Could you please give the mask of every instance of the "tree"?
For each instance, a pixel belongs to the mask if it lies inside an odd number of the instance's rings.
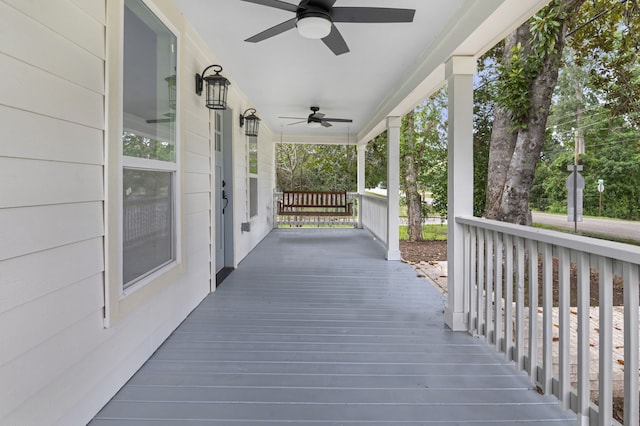
[[[575,17],[584,0],[553,0],[549,5],[527,22],[519,27],[505,39],[498,83],[498,104],[495,108],[489,156],[489,171],[487,180],[486,217],[507,222],[529,225],[531,221],[529,198],[537,164],[544,142],[552,94],[557,82],[567,30]]]
[[[638,122],[640,107],[638,103],[640,96],[640,67],[638,60],[640,53],[640,5],[637,0],[593,0],[584,4],[577,19],[576,27],[567,42],[576,53],[575,61],[578,66],[588,65],[586,69],[593,85],[602,92],[604,104],[614,115],[631,114],[630,118]]]
[[[366,188],[374,188],[380,186],[386,188],[387,186],[387,134],[386,131],[372,139],[367,146],[365,157],[366,166],[365,169],[365,184]]]
[[[303,173],[301,169],[310,153],[307,145],[281,144],[276,145],[276,179],[279,190],[288,189],[294,189],[303,186],[301,181]],[[300,178],[296,184],[296,175]]]
[[[418,174],[422,167],[422,156],[424,152],[424,145],[419,143],[416,139],[414,118],[416,112],[412,111],[402,118],[400,151],[401,157],[401,186],[404,191],[407,206],[408,224],[408,241],[422,241],[422,198],[419,191],[418,184]]]
[[[587,140],[587,153],[583,160],[597,165],[597,159],[589,158],[589,122],[594,113],[602,114],[599,119],[622,117],[627,124],[640,124],[640,66],[638,62],[640,47],[640,7],[637,0],[618,0],[564,1],[554,0],[537,15],[510,35],[505,41],[499,63],[500,74],[491,145],[489,175],[487,184],[486,217],[518,223],[530,223],[527,201],[533,193],[534,205],[544,195],[545,179],[556,179],[555,158],[547,154],[554,151],[561,152],[573,145],[574,138]],[[544,163],[539,172],[548,174],[533,181],[531,171],[541,158]],[[549,117],[549,105],[553,98],[554,110],[549,123],[554,126],[545,133],[543,124]],[[552,98],[549,89],[558,75],[557,69],[561,70],[559,83]],[[561,68],[564,58],[569,66]],[[560,149],[552,148],[554,142]],[[585,177],[591,172],[585,169]]]
[[[355,191],[357,178],[357,159],[355,146],[335,145],[282,144],[281,144],[277,144],[276,149],[276,177],[279,190],[287,189],[292,190],[316,190],[320,191],[333,190]]]
[[[473,206],[474,216],[482,216],[485,212],[486,193],[488,170],[489,152],[493,122],[493,112],[495,104],[494,100],[497,96],[494,82],[497,77],[497,57],[501,55],[502,47],[498,44],[478,61],[478,67],[476,83],[474,89],[474,120],[473,147],[474,169],[474,199]],[[447,194],[445,186],[443,194]]]
[[[134,133],[126,132],[123,135],[123,155],[127,156],[164,161],[175,161],[175,144],[171,143],[167,141],[150,138],[145,136],[141,136]]]
[[[415,241],[422,240],[422,218],[424,213],[423,194],[431,190],[436,200],[446,205],[446,158],[447,154],[446,131],[446,94],[445,90],[440,90],[420,104],[404,117],[402,122],[400,150],[401,156],[401,187],[405,194],[409,222],[408,231],[409,241]]]

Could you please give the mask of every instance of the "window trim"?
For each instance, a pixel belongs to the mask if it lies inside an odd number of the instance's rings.
[[[181,179],[182,172],[181,161],[181,153],[183,136],[180,123],[181,91],[181,79],[182,33],[174,23],[150,0],[140,0],[176,37],[176,119],[175,164],[157,160],[144,160],[133,157],[124,156],[122,152],[122,136],[124,127],[123,112],[124,42],[124,0],[109,0],[106,5],[107,11],[105,82],[105,169],[104,175],[105,195],[104,213],[105,233],[104,321],[105,328],[111,327],[163,289],[176,282],[183,271],[183,239]],[[125,167],[149,170],[172,171],[174,234],[174,259],[152,271],[125,289],[122,276],[123,236],[123,171]]]

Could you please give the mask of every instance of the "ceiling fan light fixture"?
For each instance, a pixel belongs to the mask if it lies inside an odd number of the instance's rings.
[[[324,38],[330,34],[332,26],[332,24],[330,20],[324,17],[318,16],[309,16],[307,17],[303,17],[297,20],[296,26],[300,35],[306,38],[313,39],[320,39]]]
[[[308,127],[311,128],[320,128],[322,125],[321,121],[309,120],[308,123]]]

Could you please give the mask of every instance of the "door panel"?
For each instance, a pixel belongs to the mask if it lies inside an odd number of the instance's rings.
[[[215,236],[214,247],[215,255],[216,273],[220,271],[225,265],[225,209],[228,205],[229,199],[228,191],[225,190],[223,159],[223,125],[222,112],[216,110],[215,114],[214,145],[214,154],[215,158],[214,162],[215,212],[214,216],[215,220]]]

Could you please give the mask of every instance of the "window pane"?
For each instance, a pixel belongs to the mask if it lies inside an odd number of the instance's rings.
[[[177,43],[175,35],[139,0],[125,0],[124,17],[124,28],[123,121],[124,125],[123,144],[123,155],[165,161],[175,162],[175,145],[176,133],[175,120]]]
[[[257,138],[255,137],[249,137],[249,174],[258,174],[258,159]]]
[[[257,216],[258,212],[258,179],[253,177],[249,179],[250,183],[250,217]]]
[[[174,259],[174,239],[172,230],[173,214],[173,172],[165,172],[134,169],[124,169],[123,174],[123,282],[125,286],[165,265]]]

